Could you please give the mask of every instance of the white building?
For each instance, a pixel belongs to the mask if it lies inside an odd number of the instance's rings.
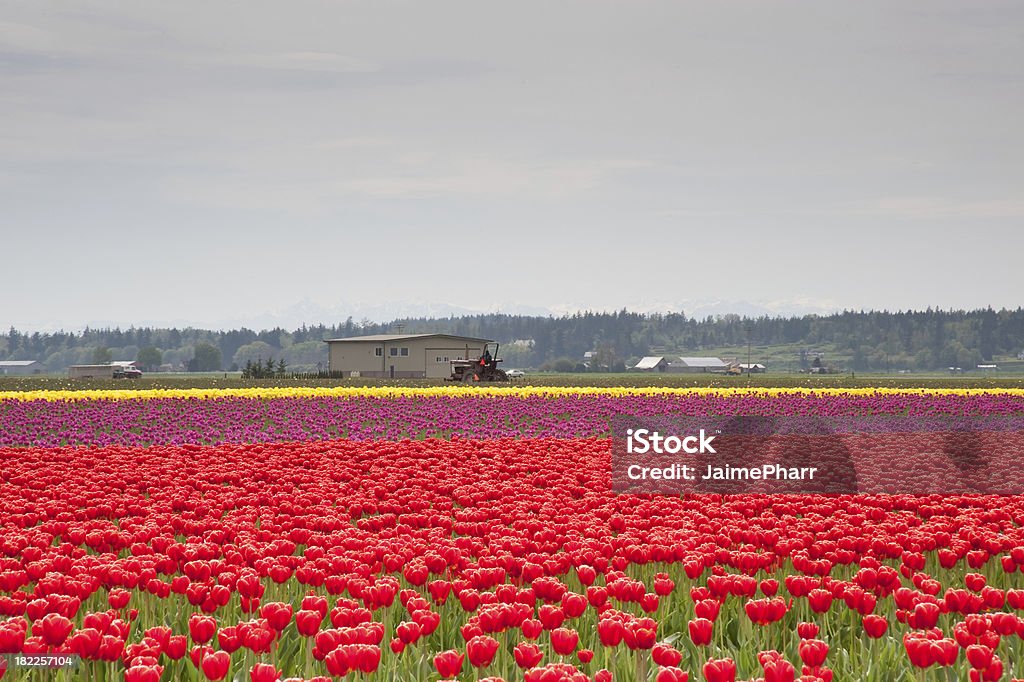
[[[669,364],[667,359],[663,356],[645,356],[633,368],[634,370],[650,372],[665,372]]]
[[[43,367],[40,362],[33,360],[6,360],[0,362],[0,375],[16,375],[23,376],[43,373]]]

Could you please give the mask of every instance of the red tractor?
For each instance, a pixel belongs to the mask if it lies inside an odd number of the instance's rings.
[[[509,378],[504,370],[498,368],[497,364],[503,361],[497,357],[499,345],[496,343],[486,343],[483,352],[476,360],[456,360],[451,362],[451,373],[447,380],[466,383],[485,382],[508,382]]]

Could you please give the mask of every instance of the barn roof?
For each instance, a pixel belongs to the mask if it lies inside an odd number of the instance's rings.
[[[726,363],[720,359],[715,357],[680,357],[677,363],[690,367],[712,367],[721,368],[728,367]]]
[[[662,356],[645,356],[633,367],[636,369],[654,369],[666,359]]]
[[[408,340],[431,337],[443,337],[463,340],[485,342],[490,342],[493,340],[453,334],[429,333],[424,334],[383,334],[359,336],[330,339],[326,340],[327,343],[344,342],[386,342]]]

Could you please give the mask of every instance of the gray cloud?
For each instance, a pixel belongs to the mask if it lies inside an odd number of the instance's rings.
[[[1024,7],[1014,2],[794,3],[577,0],[494,4],[304,0],[288,4],[84,0],[68,7],[0,0],[0,228],[6,249],[40,253],[43,260],[15,259],[0,269],[0,289],[30,292],[0,308],[0,324],[109,319],[108,300],[133,310],[120,320],[240,320],[309,301],[333,311],[337,301],[430,301],[475,309],[521,306],[556,310],[750,302],[780,312],[834,307],[1017,306],[1024,279],[1015,257],[1024,245],[1024,135],[1018,121],[1024,108],[1024,47],[1018,38]],[[97,267],[110,243],[131,245],[141,256]],[[493,243],[484,267],[468,268],[455,253]],[[966,258],[981,244],[1000,244],[982,259]],[[958,277],[941,274],[956,253]]]

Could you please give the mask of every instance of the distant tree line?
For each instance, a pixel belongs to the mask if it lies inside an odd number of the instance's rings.
[[[577,366],[589,350],[592,365],[616,369],[641,356],[653,354],[692,353],[728,347],[795,344],[806,349],[828,346],[832,352],[848,357],[851,370],[882,370],[897,367],[925,370],[956,366],[969,368],[999,356],[1014,356],[1024,350],[1024,309],[985,310],[857,311],[796,317],[746,317],[727,315],[695,319],[682,313],[642,314],[624,310],[608,313],[584,312],[563,317],[486,314],[459,317],[398,319],[388,323],[357,322],[350,318],[340,324],[307,326],[291,331],[278,328],[258,332],[244,328],[227,331],[165,328],[87,329],[81,332],[25,333],[12,328],[0,338],[0,359],[40,360],[49,371],[62,371],[70,365],[115,360],[136,360],[150,371],[163,367],[196,371],[242,370],[275,357],[293,371],[326,370],[326,339],[379,333],[447,333],[495,339],[502,343],[501,354],[508,367]],[[809,356],[800,358],[801,365],[809,364]]]

